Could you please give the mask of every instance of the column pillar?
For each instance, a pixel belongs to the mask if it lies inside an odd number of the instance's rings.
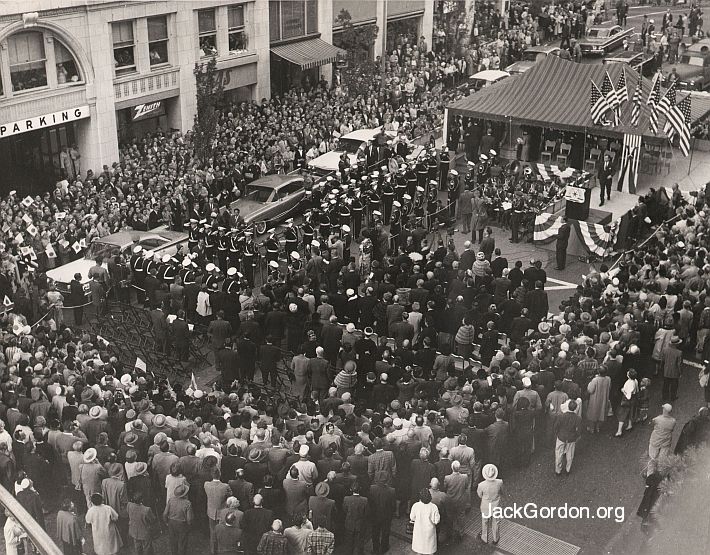
[[[434,2],[424,0],[424,12],[422,16],[420,28],[420,36],[424,36],[427,44],[431,46],[433,42],[434,12]]]
[[[375,58],[383,55],[382,35],[385,31],[385,27],[386,23],[385,18],[385,0],[376,0],[376,23],[378,30],[374,45],[374,54]]]
[[[253,10],[247,10],[247,23],[246,27],[249,34],[249,48],[255,50],[257,54],[257,80],[253,90],[253,97],[258,103],[263,98],[270,98],[271,94],[270,87],[270,49],[269,4],[268,0],[256,0],[253,4]]]
[[[318,3],[318,29],[321,35],[321,39],[332,44],[333,26],[333,0],[320,0]],[[320,67],[320,77],[328,81],[329,84],[332,84],[332,64],[328,64]]]

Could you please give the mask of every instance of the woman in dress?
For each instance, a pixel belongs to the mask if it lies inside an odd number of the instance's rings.
[[[589,400],[587,410],[587,418],[589,422],[588,430],[592,433],[598,433],[600,424],[605,421],[609,406],[609,395],[611,387],[611,378],[607,375],[607,370],[605,366],[598,367],[595,377],[588,384],[587,389],[589,396]]]
[[[437,532],[436,527],[440,520],[440,515],[437,507],[432,501],[432,497],[428,489],[424,487],[419,494],[419,501],[412,506],[410,513],[410,519],[414,524],[412,542],[412,550],[419,555],[434,555],[437,551]]]
[[[630,369],[627,373],[627,379],[621,390],[622,395],[620,404],[617,411],[618,428],[615,437],[621,437],[624,430],[624,424],[627,423],[626,431],[632,430],[632,423],[631,416],[633,412],[633,406],[636,400],[639,389],[637,378],[637,374],[634,369]]]
[[[110,505],[104,504],[102,494],[96,493],[91,496],[91,503],[85,517],[86,523],[92,526],[92,534],[94,549],[96,555],[113,555],[119,552],[123,544],[118,529],[117,523],[119,518],[118,514]]]

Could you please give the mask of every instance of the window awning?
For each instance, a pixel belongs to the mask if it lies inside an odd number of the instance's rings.
[[[298,66],[303,70],[317,67],[335,62],[339,53],[345,54],[344,50],[334,46],[319,38],[315,38],[288,44],[275,46],[270,49],[272,53]]]

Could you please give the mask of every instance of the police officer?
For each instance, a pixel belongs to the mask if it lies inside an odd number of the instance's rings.
[[[355,193],[350,206],[352,217],[352,230],[354,238],[359,238],[362,227],[362,223],[364,206],[361,196],[361,193],[358,189]]]
[[[428,159],[427,157],[428,180],[437,182],[438,186],[439,172],[439,165],[437,153],[435,149],[430,149]]]
[[[188,240],[188,248],[191,252],[196,248],[201,234],[198,228],[198,220],[194,219],[189,219]]]
[[[278,242],[275,237],[273,228],[267,232],[269,235],[264,244],[266,251],[266,259],[268,262],[273,261],[278,261],[279,246]]]
[[[426,206],[429,228],[433,230],[434,223],[437,219],[442,217],[442,214],[438,214],[438,194],[437,187],[438,183],[435,179],[430,182],[430,187],[427,198]]]
[[[479,163],[476,167],[476,184],[482,185],[488,178],[488,156],[485,154],[481,154]]]
[[[318,221],[319,233],[322,238],[326,238],[330,235],[331,221],[329,213],[325,210],[323,210],[320,215]]]
[[[146,273],[144,267],[145,263],[144,258],[142,253],[143,249],[140,245],[136,245],[133,249],[133,253],[130,259],[129,264],[130,269],[133,276],[133,284],[141,289],[136,289],[137,302],[143,303],[145,298],[143,288]]]
[[[210,262],[205,267],[206,274],[205,278],[204,283],[208,289],[212,289],[214,286],[218,286],[220,281],[219,268],[216,267],[215,264]]]
[[[234,267],[229,267],[227,270],[227,275],[226,279],[222,282],[222,291],[227,294],[231,295],[234,294],[238,294],[240,287],[239,281],[237,277],[237,269]]]
[[[417,165],[416,171],[417,181],[417,186],[420,187],[425,188],[427,184],[429,172],[428,165],[428,161],[425,159],[420,159]]]
[[[185,285],[195,283],[195,274],[193,268],[195,266],[192,260],[189,256],[186,256],[181,263],[182,267],[178,274],[184,286]]]
[[[384,214],[385,222],[390,220],[395,193],[392,185],[390,176],[387,176],[382,185],[381,189],[381,193],[382,205]]]
[[[286,222],[286,228],[284,232],[285,248],[288,253],[295,251],[297,251],[298,245],[298,234],[293,224],[293,218],[289,218]],[[305,229],[306,223],[303,223],[304,231]]]
[[[449,218],[455,218],[456,214],[456,207],[460,193],[460,184],[458,170],[453,169],[449,172],[448,181],[448,194],[447,199],[449,211]]]
[[[392,249],[396,250],[399,244],[399,240],[402,229],[402,219],[401,210],[402,206],[399,201],[393,201],[391,217],[389,221],[390,223],[390,245]]]
[[[175,266],[175,260],[169,254],[165,254],[162,259],[163,266],[162,271],[159,277],[168,287],[175,282],[175,279],[177,275],[177,270]]]
[[[257,248],[253,238],[253,233],[250,231],[245,231],[244,234],[245,238],[243,268],[243,272],[246,279],[250,285],[254,285],[254,270],[257,264]]]
[[[448,149],[446,145],[442,145],[441,152],[439,158],[439,176],[440,190],[445,190],[447,179],[447,174],[449,174],[450,164],[450,158]]]
[[[344,246],[344,254],[350,256],[350,249],[352,242],[352,238],[350,225],[344,224],[341,227],[341,236]]]

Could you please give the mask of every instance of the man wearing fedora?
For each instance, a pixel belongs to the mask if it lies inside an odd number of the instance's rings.
[[[184,483],[179,483],[174,490],[174,496],[168,499],[162,515],[168,527],[168,537],[171,555],[187,555],[188,551],[189,532],[192,526],[194,519],[192,504],[187,498],[190,489],[188,484]]]
[[[310,496],[308,503],[308,512],[311,522],[324,522],[327,529],[332,531],[336,508],[335,501],[329,498],[330,492],[330,486],[326,481],[316,484],[315,489],[315,496]]]
[[[496,466],[492,464],[486,464],[482,470],[482,476],[485,480],[478,484],[477,493],[481,500],[480,506],[482,522],[482,530],[478,537],[482,542],[487,543],[497,544],[499,540],[499,519],[494,516],[494,510],[501,506],[501,497],[503,489],[503,481],[498,478],[498,470]]]

